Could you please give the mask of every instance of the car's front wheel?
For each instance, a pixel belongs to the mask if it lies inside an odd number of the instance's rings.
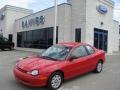
[[[96,73],[100,73],[103,69],[103,62],[101,61],[99,61],[96,66],[95,71]]]
[[[4,51],[4,48],[1,48],[2,51]]]
[[[62,86],[63,80],[63,75],[59,72],[54,72],[50,77],[48,81],[48,88],[51,90],[55,90],[59,88],[60,88],[61,84]]]

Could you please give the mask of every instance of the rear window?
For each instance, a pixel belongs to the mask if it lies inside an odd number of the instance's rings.
[[[91,54],[95,53],[95,50],[90,46],[86,46],[88,53]]]

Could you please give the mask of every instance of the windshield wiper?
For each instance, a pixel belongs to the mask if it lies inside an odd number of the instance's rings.
[[[46,59],[53,60],[57,60],[57,59],[47,56],[41,56],[41,58]]]

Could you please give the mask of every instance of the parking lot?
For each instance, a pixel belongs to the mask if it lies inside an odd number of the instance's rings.
[[[80,76],[71,80],[65,82],[59,90],[120,90],[120,54],[118,53],[117,53],[113,55],[107,55],[107,60],[105,65],[104,66],[103,72],[99,74],[92,73],[92,72],[82,76]],[[44,88],[33,88],[25,86],[17,82],[14,77],[12,72],[13,68],[15,65],[18,59],[18,58],[23,57],[34,54],[36,53],[20,51],[13,50],[15,51],[0,51],[0,90],[47,90]]]

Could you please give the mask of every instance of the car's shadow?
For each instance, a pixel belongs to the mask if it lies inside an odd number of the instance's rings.
[[[71,79],[65,81],[64,83],[75,82],[77,80],[79,80],[85,78],[94,74],[97,74],[93,72],[88,72],[88,73],[75,77]]]
[[[49,90],[45,87],[31,87],[24,85],[19,82],[15,80],[14,81],[13,79],[12,84],[15,84],[13,85],[19,89],[17,90],[21,89],[19,90]]]
[[[36,87],[38,88],[35,87],[32,87],[26,86],[22,84],[15,80],[13,80],[13,84],[17,87],[19,88],[20,86],[21,90],[23,88],[25,90],[49,90],[45,87],[41,87],[43,88],[40,87]],[[77,82],[77,81],[90,76],[94,74],[93,72],[89,72],[89,73],[76,77],[65,81],[63,84],[63,87],[65,83],[66,84]]]
[[[0,52],[9,51],[14,51],[16,49],[10,50],[9,49],[1,50],[0,48]]]

